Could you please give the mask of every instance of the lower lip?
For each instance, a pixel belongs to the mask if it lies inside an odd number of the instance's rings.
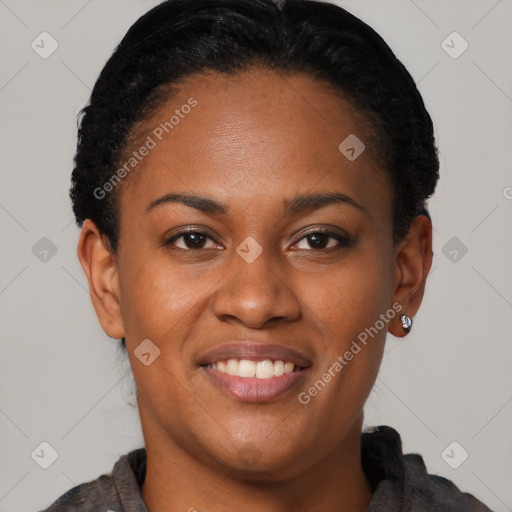
[[[277,377],[262,379],[255,377],[243,377],[235,376],[220,372],[206,367],[202,367],[212,382],[229,395],[242,401],[249,402],[263,402],[272,400],[278,398],[297,386],[303,380],[308,369],[304,369]]]

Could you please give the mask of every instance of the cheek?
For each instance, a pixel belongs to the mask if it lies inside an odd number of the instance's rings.
[[[121,283],[122,308],[123,320],[129,335],[157,340],[163,340],[168,336],[172,337],[172,330],[178,331],[195,319],[195,311],[204,302],[207,290],[211,287],[204,278],[194,279],[164,261],[152,258],[152,264],[141,265],[137,268],[125,269]]]
[[[338,435],[337,428],[353,420],[362,409],[373,385],[381,363],[388,324],[381,316],[390,310],[390,303],[392,278],[385,263],[375,254],[362,252],[347,259],[344,264],[322,275],[317,273],[303,281],[302,296],[306,301],[304,310],[309,314],[308,323],[317,327],[317,345],[315,379],[301,396],[301,403],[308,403],[312,418],[330,426],[324,430],[325,439],[333,439]],[[394,318],[393,309],[388,318]]]
[[[381,363],[386,335],[389,323],[380,317],[389,310],[392,287],[392,280],[387,263],[383,261],[377,250],[356,252],[345,260],[343,265],[327,273],[319,280],[319,274],[308,282],[309,294],[303,289],[303,297],[309,297],[307,307],[310,317],[309,321],[318,328],[318,348],[317,357],[318,365],[315,378],[324,381],[312,389],[306,390],[313,403],[314,416],[322,417],[326,410],[332,410],[334,423],[339,425],[357,411],[361,410],[373,385]],[[329,404],[338,404],[335,412]]]
[[[390,300],[392,289],[392,276],[388,268],[378,256],[365,255],[362,251],[352,255],[340,265],[332,267],[322,274],[318,273],[312,274],[303,279],[301,296],[305,302],[306,310],[312,316],[311,321],[316,324],[321,330],[324,325],[325,335],[330,341],[329,345],[331,349],[341,349],[361,332],[373,325],[376,321],[390,306]]]
[[[129,268],[125,267],[121,287],[123,320],[127,333],[126,340],[130,355],[132,368],[137,386],[150,407],[159,415],[179,418],[190,406],[190,392],[185,391],[184,383],[188,376],[188,363],[185,342],[191,334],[195,325],[199,325],[198,317],[206,306],[207,293],[216,281],[208,282],[208,277],[197,276],[195,280],[188,274],[178,270],[163,259],[152,256],[150,264],[139,265]],[[147,338],[159,348],[159,355],[150,365],[145,366],[136,359],[134,352],[140,343]]]

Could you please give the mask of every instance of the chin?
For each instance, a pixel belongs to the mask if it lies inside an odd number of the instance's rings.
[[[211,460],[220,465],[226,470],[234,472],[239,478],[254,481],[285,480],[298,474],[305,469],[303,465],[307,462],[304,456],[304,448],[299,441],[293,445],[288,437],[288,444],[272,442],[260,434],[256,437],[247,436],[246,440],[238,445],[239,447],[234,449],[234,443],[219,450],[219,443],[211,447],[211,452],[206,446],[203,453],[209,453]]]

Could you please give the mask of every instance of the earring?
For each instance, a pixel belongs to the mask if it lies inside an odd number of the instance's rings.
[[[406,334],[410,332],[412,325],[412,318],[407,315],[402,314],[401,317],[400,315],[403,330],[407,333]]]

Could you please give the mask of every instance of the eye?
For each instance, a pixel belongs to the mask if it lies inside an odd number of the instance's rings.
[[[218,244],[205,232],[194,229],[188,229],[171,237],[164,242],[164,245],[173,245],[182,250],[199,250],[211,248],[216,248]],[[208,239],[213,243],[213,247],[206,247]]]
[[[294,244],[300,250],[304,249],[309,250],[305,245],[308,244],[310,249],[311,248],[318,250],[339,249],[350,246],[351,242],[350,237],[323,230],[317,230],[309,233]]]

